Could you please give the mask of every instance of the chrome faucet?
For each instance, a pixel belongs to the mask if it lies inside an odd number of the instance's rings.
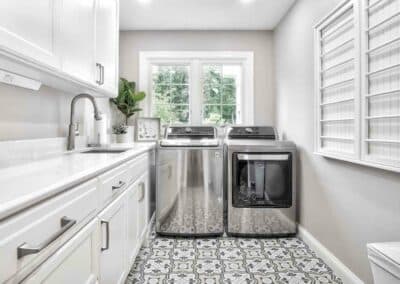
[[[71,106],[71,111],[69,128],[68,141],[67,150],[73,150],[75,147],[75,130],[76,126],[75,119],[75,105],[78,100],[82,98],[86,98],[90,100],[93,105],[94,109],[94,117],[97,121],[102,119],[101,114],[98,109],[98,107],[94,97],[88,94],[83,93],[76,96],[72,99]]]

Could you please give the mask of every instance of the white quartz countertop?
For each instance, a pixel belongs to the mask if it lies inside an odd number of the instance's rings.
[[[114,153],[109,153],[83,154],[78,151],[61,154],[48,158],[5,168],[0,168],[0,220],[1,220],[41,201],[57,194],[94,177],[103,172],[154,148],[156,143],[137,143],[130,145],[113,146],[110,148],[129,148],[129,150],[118,154]]]

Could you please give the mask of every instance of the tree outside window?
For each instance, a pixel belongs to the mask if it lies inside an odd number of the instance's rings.
[[[191,65],[158,64],[152,66],[153,115],[159,117],[163,125],[168,124],[187,124],[191,123],[191,113],[202,116],[194,120],[204,124],[213,124],[217,125],[226,124],[234,124],[237,122],[238,104],[238,96],[240,88],[242,67],[238,64],[200,64],[199,72],[194,73],[199,74],[197,78],[190,78],[191,72]],[[192,80],[198,80],[200,88],[195,94],[190,94]],[[196,108],[199,107],[198,111],[192,112],[190,108]]]

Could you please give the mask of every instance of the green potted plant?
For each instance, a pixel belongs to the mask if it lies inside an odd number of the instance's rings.
[[[127,126],[124,124],[119,124],[121,125],[117,125],[113,126],[113,134],[117,135],[116,136],[116,142],[119,143],[129,143],[130,141],[129,137],[128,136]]]
[[[136,82],[130,82],[124,78],[120,78],[119,83],[119,92],[117,97],[110,100],[124,116],[125,120],[125,124],[127,133],[129,137],[128,140],[133,141],[133,126],[128,126],[128,119],[136,113],[142,110],[139,106],[139,102],[143,100],[147,95],[143,92],[136,92]],[[118,128],[122,125],[117,125]]]

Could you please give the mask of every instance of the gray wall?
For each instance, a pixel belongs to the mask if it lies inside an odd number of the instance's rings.
[[[254,51],[254,87],[255,97],[254,101],[255,105],[255,123],[262,124],[273,124],[275,117],[275,107],[273,81],[273,50],[272,32],[268,31],[129,31],[120,33],[120,75],[130,80],[138,81],[138,55],[140,51]]]
[[[300,169],[299,178],[300,224],[332,252],[366,283],[372,283],[372,276],[370,272],[366,249],[366,242],[400,241],[400,175],[395,173],[320,157],[313,154],[313,25],[339,3],[341,0],[298,0],[275,31],[274,36],[275,41],[277,122],[279,129],[288,139],[297,142],[300,154]]]

